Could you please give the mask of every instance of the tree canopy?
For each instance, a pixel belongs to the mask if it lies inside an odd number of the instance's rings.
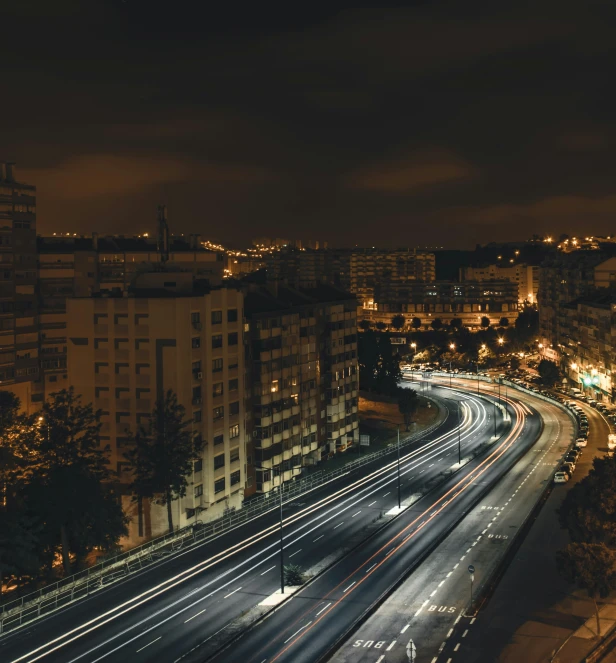
[[[419,406],[419,398],[416,390],[405,388],[398,388],[398,408],[403,417],[406,428],[407,432],[413,419],[413,417]]]
[[[397,330],[401,330],[405,325],[405,319],[403,315],[399,314],[398,314],[394,316],[393,315],[391,322],[392,327],[393,327]]]
[[[553,385],[560,377],[560,372],[555,362],[547,359],[542,359],[539,363],[537,369],[543,383],[549,386]]]

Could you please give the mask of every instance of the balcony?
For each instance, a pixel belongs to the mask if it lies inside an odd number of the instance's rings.
[[[95,373],[94,380],[95,387],[96,386],[108,386],[110,382],[109,375],[109,373]]]
[[[104,337],[108,337],[109,327],[107,324],[95,324],[94,327],[94,334],[97,336]]]

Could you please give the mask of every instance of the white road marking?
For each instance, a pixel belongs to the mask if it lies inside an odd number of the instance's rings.
[[[353,518],[360,514],[361,512],[361,510],[352,515],[352,519]]]
[[[238,587],[238,588],[234,590],[222,598],[224,598],[225,599],[242,589],[242,587]]]
[[[452,634],[454,629],[452,628],[451,628],[448,633],[446,637],[448,639],[451,635]]]
[[[382,655],[377,659],[376,663],[381,663],[385,657],[386,656]]]
[[[202,610],[191,617],[184,621],[184,623],[187,623],[198,616],[206,611],[206,609],[204,609]]]
[[[465,554],[468,554],[471,550],[471,548],[469,547],[466,552]]]
[[[458,651],[459,647],[460,647],[460,643],[457,643],[455,647],[454,646],[454,651]]]
[[[275,566],[273,566],[268,569],[260,574],[262,576],[274,569],[277,567]]]
[[[338,528],[339,527],[344,524],[344,521],[340,523],[333,528],[334,530]]]
[[[366,574],[367,573],[373,569],[377,564],[378,563],[374,563],[370,568],[366,570]]]
[[[303,630],[312,624],[312,621],[309,622],[309,623],[303,626],[286,640],[284,641],[284,645],[285,644],[295,637],[298,634]]]
[[[388,495],[392,492],[391,491],[387,492],[383,497],[389,496]]]
[[[447,578],[449,578],[453,573],[453,571],[451,571],[447,574]]]
[[[477,620],[475,619],[477,618],[473,617],[470,622],[471,625],[475,623],[474,622]]]
[[[409,624],[406,624],[401,630],[400,632],[401,634],[405,633],[405,631],[409,628]]]
[[[299,553],[303,549],[300,549],[295,552],[289,555],[289,559],[290,558]]]
[[[367,506],[369,507],[374,506],[372,505],[376,504],[376,500],[372,502]]]
[[[440,582],[438,586],[439,588],[444,584],[445,580],[444,580]]]
[[[437,590],[435,590],[430,594],[430,598],[432,598],[437,592]]]
[[[352,586],[356,584],[357,581],[352,582],[347,588],[343,590],[343,593],[346,593]]]
[[[466,629],[462,635],[463,638],[467,636],[466,635],[468,634],[468,629]]]
[[[394,646],[396,644],[396,640],[395,640],[387,647],[386,651],[390,651]]]
[[[455,563],[457,564],[453,567],[454,571],[459,565],[459,563]]]
[[[156,642],[162,638],[162,636],[160,636],[146,645],[140,649],[137,650],[137,654],[138,653],[146,648],[152,644]]]
[[[325,536],[323,535],[320,536],[316,538],[318,539],[313,540],[313,542],[315,542],[319,540]]]
[[[318,616],[323,612],[330,606],[331,606],[331,602],[329,603],[323,607],[320,611],[316,613],[316,616]]]

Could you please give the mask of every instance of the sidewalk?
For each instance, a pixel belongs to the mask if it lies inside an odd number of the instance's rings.
[[[567,584],[557,573],[554,557],[556,552],[568,543],[568,534],[559,527],[557,511],[568,489],[586,475],[591,467],[593,457],[604,453],[609,428],[597,411],[584,407],[588,414],[591,430],[589,441],[572,480],[567,484],[554,487],[531,529],[500,581],[494,593],[478,613],[476,623],[458,661],[513,663],[545,663],[562,646],[554,660],[563,663],[580,662],[597,644],[594,605],[585,592]],[[616,598],[612,604],[608,598],[601,611],[603,634],[616,620]]]

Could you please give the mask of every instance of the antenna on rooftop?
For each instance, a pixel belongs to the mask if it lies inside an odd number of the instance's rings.
[[[157,247],[163,264],[167,262],[169,258],[169,229],[167,221],[167,209],[165,205],[158,205],[158,243]]]

